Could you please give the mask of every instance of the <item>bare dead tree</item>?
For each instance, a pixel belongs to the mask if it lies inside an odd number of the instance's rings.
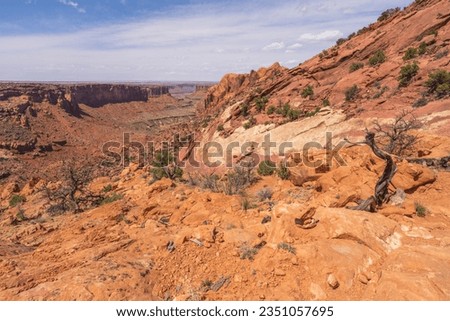
[[[387,153],[400,156],[404,156],[409,153],[411,149],[417,141],[418,139],[417,135],[410,134],[412,130],[420,128],[422,125],[420,121],[418,121],[411,111],[404,110],[394,118],[394,123],[382,125],[378,120],[374,121],[374,130],[376,135],[379,139],[378,140],[379,145],[381,145],[383,150]]]

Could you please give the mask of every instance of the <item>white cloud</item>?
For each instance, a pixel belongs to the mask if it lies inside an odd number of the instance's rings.
[[[338,30],[327,30],[322,32],[313,34],[314,33],[305,33],[301,35],[298,39],[298,40],[303,41],[324,41],[335,40],[343,36],[342,32]]]
[[[289,66],[301,62],[333,44],[343,34],[348,34],[375,20],[381,11],[389,7],[403,5],[402,0],[376,2],[372,0],[349,0],[338,2],[331,0],[301,0],[288,0],[276,3],[266,0],[254,1],[226,2],[199,2],[147,17],[92,27],[70,32],[6,36],[0,32],[2,47],[0,51],[0,80],[91,81],[209,80],[219,80],[225,73],[234,72],[245,73],[277,62],[284,62]],[[355,9],[356,15],[346,16],[341,13],[347,7]],[[80,10],[78,2],[64,0],[64,4]],[[317,10],[324,5],[327,10]],[[61,29],[55,24],[55,30]]]
[[[303,47],[303,44],[297,43],[295,43],[287,47],[288,50],[292,50],[292,51],[300,48]]]
[[[266,51],[273,50],[279,50],[284,48],[285,46],[283,42],[274,42],[270,44],[263,47],[262,50]]]
[[[71,7],[75,9],[80,13],[86,13],[86,11],[83,7],[82,9],[77,2],[69,0],[59,0],[60,3]]]

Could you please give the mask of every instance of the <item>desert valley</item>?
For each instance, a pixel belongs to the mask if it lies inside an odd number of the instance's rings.
[[[243,74],[226,74],[219,82],[149,83],[46,83],[5,82],[0,85],[0,300],[450,300],[450,6],[448,0],[421,0],[401,9],[386,10],[376,21],[291,69],[278,63]]]

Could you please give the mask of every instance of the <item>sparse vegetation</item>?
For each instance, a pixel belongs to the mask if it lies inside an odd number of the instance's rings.
[[[261,97],[256,98],[255,102],[257,111],[260,112],[264,110],[266,105],[268,101],[268,98],[265,96]]]
[[[419,67],[415,61],[413,64],[408,64],[402,67],[401,66],[400,74],[398,78],[399,83],[399,87],[406,87],[412,80],[417,74],[419,70]]]
[[[103,193],[107,193],[111,191],[112,191],[113,188],[111,184],[107,184],[109,185],[104,186],[102,190]]]
[[[241,201],[241,206],[244,211],[248,211],[247,210],[257,207],[246,197],[243,197]]]
[[[241,115],[245,117],[249,115],[249,108],[248,104],[244,103],[242,103],[240,107],[240,111]]]
[[[271,188],[265,187],[257,192],[257,195],[260,201],[270,200],[272,198],[273,192]]]
[[[290,121],[292,121],[296,120],[300,117],[301,113],[299,110],[289,109],[288,113],[287,111],[287,116]]]
[[[286,180],[289,179],[290,174],[286,161],[280,161],[278,165],[277,172],[278,177],[282,179],[282,180]]]
[[[313,111],[310,111],[305,113],[305,117],[311,117],[315,116],[319,111],[320,113],[321,108],[320,107],[316,107]]]
[[[222,131],[224,130],[224,125],[223,124],[219,124],[217,127],[217,131],[221,132]]]
[[[415,202],[415,211],[417,215],[417,216],[421,217],[425,217],[428,211],[427,208],[420,203],[419,202]]]
[[[427,51],[427,44],[425,42],[421,42],[419,46],[418,51],[417,51],[419,55],[424,55]]]
[[[255,125],[256,124],[256,120],[252,115],[248,120],[248,121],[243,124],[244,129],[249,129]]]
[[[271,115],[271,114],[275,113],[276,109],[277,108],[273,105],[272,105],[268,106],[268,107],[266,111],[267,115]]]
[[[337,38],[336,45],[338,45],[338,46],[346,42],[346,39],[344,38],[339,38],[338,40]]]
[[[111,203],[117,201],[124,198],[122,194],[113,193],[113,194],[109,196],[104,198],[101,203],[102,205]]]
[[[389,87],[385,86],[383,86],[373,97],[373,99],[377,99],[381,97],[388,89],[389,91]]]
[[[303,90],[301,94],[302,97],[304,98],[308,97],[313,98],[314,94],[314,91],[312,86],[311,85],[307,85]]]
[[[258,249],[254,248],[255,247],[250,247],[247,245],[243,245],[240,249],[241,254],[240,257],[240,258],[244,260],[244,259],[253,260],[255,255],[258,253]]]
[[[244,189],[255,181],[254,173],[253,172],[252,167],[247,167],[239,165],[236,165],[233,169],[228,172],[226,176],[226,179],[222,187],[223,192],[227,195],[232,195],[240,193]]]
[[[14,207],[25,202],[26,200],[26,198],[25,197],[21,195],[16,194],[12,196],[9,201],[9,205],[10,207]]]
[[[415,48],[409,47],[411,48],[408,48],[403,57],[404,62],[405,61],[416,58],[418,54],[418,50]]]
[[[385,62],[386,60],[386,56],[383,50],[377,50],[369,59],[369,64],[372,66],[376,66]]]
[[[350,73],[360,69],[364,67],[364,63],[360,62],[355,62],[350,65],[349,71]]]
[[[383,126],[377,121],[374,122],[376,135],[379,137],[379,144],[383,150],[390,154],[394,154],[399,156],[408,155],[414,145],[418,139],[416,135],[411,134],[412,130],[420,128],[422,124],[416,119],[412,112],[404,110],[398,115],[394,119],[393,123]]]
[[[429,78],[424,85],[428,88],[428,93],[436,95],[437,98],[442,98],[446,96],[450,95],[450,72],[443,70],[438,70],[429,74]]]
[[[354,101],[357,97],[360,90],[356,84],[351,87],[348,88],[345,92],[345,97],[346,101]]]
[[[183,171],[178,165],[173,154],[170,150],[166,148],[156,153],[155,157],[152,163],[152,169],[151,167],[150,172],[153,178],[153,182],[159,180],[163,178],[168,178],[173,180],[182,177]]]
[[[428,104],[428,102],[427,98],[423,97],[422,97],[418,99],[414,102],[412,106],[413,108],[417,108],[422,107]]]
[[[279,243],[277,247],[279,248],[277,249],[281,249],[293,254],[296,254],[296,248],[289,244],[282,242],[283,243]]]
[[[322,105],[323,107],[327,107],[330,106],[330,102],[329,99],[326,98],[322,100]]]
[[[273,175],[276,169],[276,165],[273,161],[269,160],[263,160],[263,161],[259,163],[257,172],[258,172],[259,175],[264,176],[268,176]]]

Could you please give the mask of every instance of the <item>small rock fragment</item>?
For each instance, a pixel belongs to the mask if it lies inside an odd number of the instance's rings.
[[[329,274],[327,278],[327,282],[329,286],[333,289],[337,289],[339,286],[340,285],[338,281],[334,275],[335,274]]]

